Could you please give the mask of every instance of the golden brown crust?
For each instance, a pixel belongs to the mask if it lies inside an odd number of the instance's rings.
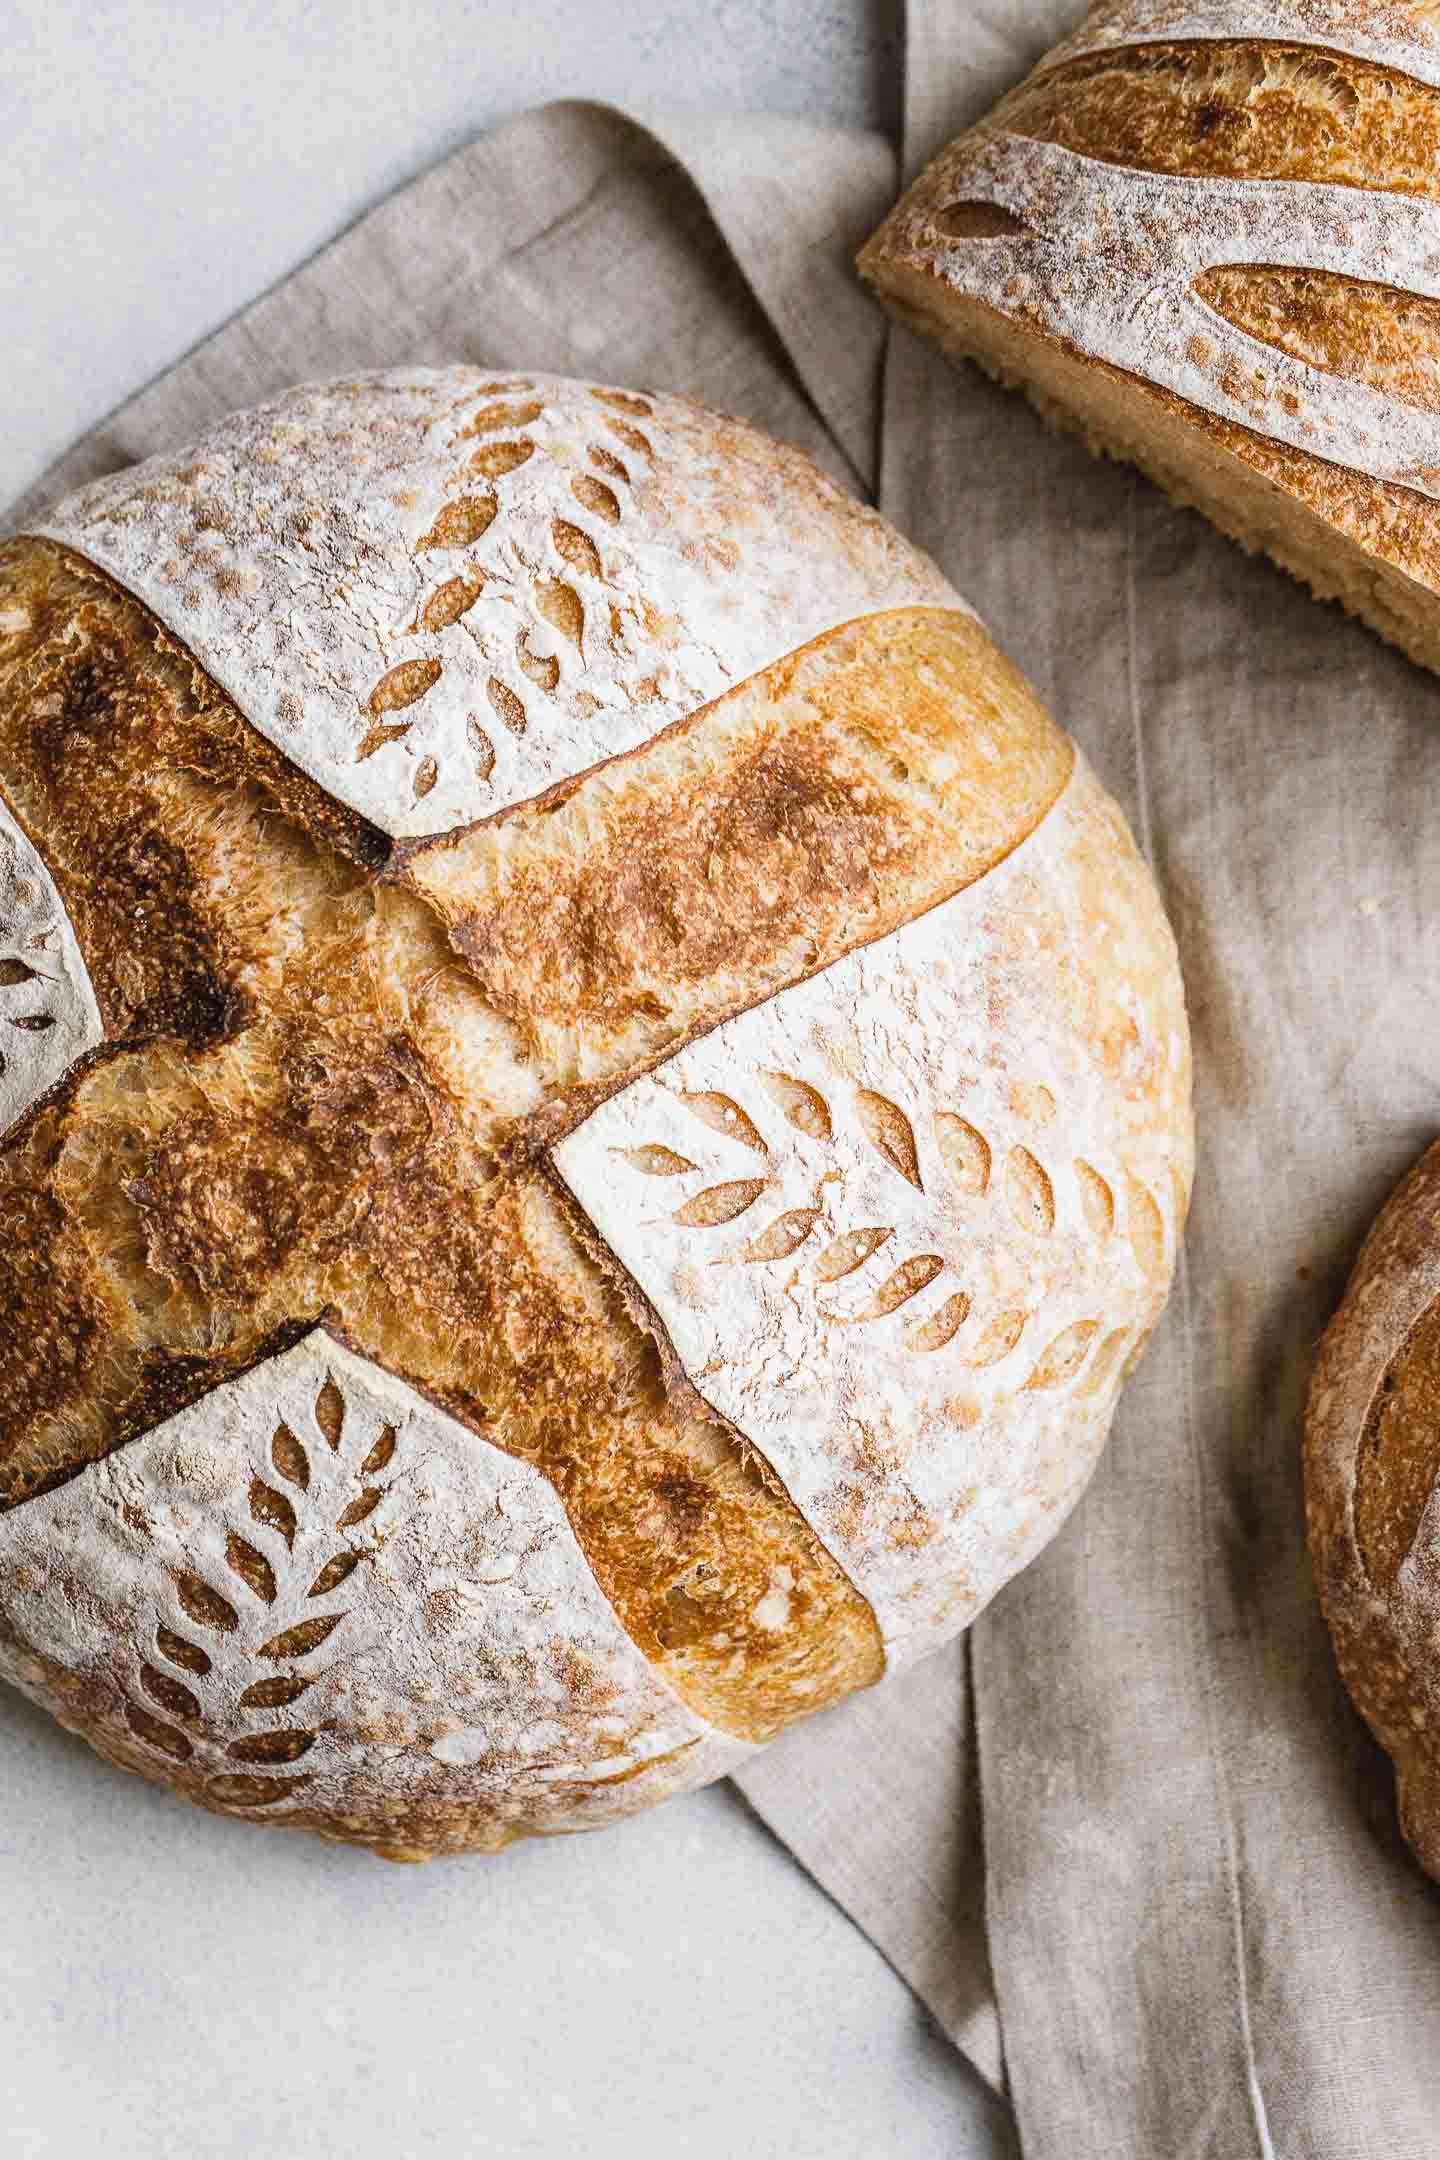
[[[1440,199],[1440,95],[1431,87],[1361,57],[1283,41],[1250,38],[1168,42],[1118,48],[1042,69],[1004,98],[985,126],[1052,142],[1108,163],[1195,177],[1332,182]]]
[[[1428,1153],[1391,1196],[1366,1241],[1336,1315],[1323,1340],[1310,1392],[1305,1449],[1307,1514],[1311,1552],[1340,1668],[1355,1703],[1395,1762],[1403,1828],[1424,1868],[1440,1879],[1440,1686],[1433,1645],[1440,1612],[1437,1475],[1440,1470],[1440,1146]]]
[[[1071,747],[973,617],[942,609],[906,609],[869,617],[814,642],[634,754],[595,771],[556,797],[410,858],[406,879],[441,911],[488,999],[519,1029],[545,1067],[573,1084],[619,1074],[921,913],[990,870],[1034,828],[1059,796],[1073,764]]]

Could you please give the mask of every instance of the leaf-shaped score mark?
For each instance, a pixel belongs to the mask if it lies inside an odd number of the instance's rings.
[[[817,1141],[828,1142],[833,1136],[833,1125],[828,1105],[817,1089],[789,1074],[767,1071],[760,1074],[762,1084],[792,1126]]]
[[[200,1646],[190,1642],[162,1624],[157,1630],[156,1648],[168,1661],[200,1677],[206,1677],[212,1670],[212,1659]]]
[[[1098,1321],[1086,1320],[1067,1328],[1049,1344],[1026,1383],[1027,1391],[1058,1388],[1076,1376],[1084,1362],[1099,1326]]]
[[[945,1262],[938,1254],[915,1255],[904,1262],[881,1284],[867,1304],[852,1316],[855,1324],[868,1323],[885,1317],[897,1310],[929,1285],[943,1270]]]
[[[37,972],[17,957],[0,958],[0,989],[15,988],[37,978]]]
[[[250,1481],[250,1520],[272,1529],[292,1548],[296,1540],[296,1513],[282,1493],[278,1493],[259,1476]]]
[[[174,1577],[176,1592],[182,1606],[191,1619],[200,1625],[222,1633],[233,1633],[239,1626],[239,1617],[235,1608],[200,1577],[188,1571],[180,1571]]]
[[[952,1179],[960,1191],[979,1198],[987,1192],[991,1176],[992,1152],[988,1141],[970,1122],[954,1113],[940,1112],[935,1117],[935,1133],[942,1159]]]
[[[265,1679],[251,1686],[241,1697],[239,1706],[242,1711],[272,1710],[289,1707],[303,1696],[314,1684],[314,1679],[294,1674]]]
[[[309,1589],[307,1596],[312,1599],[328,1596],[338,1589],[348,1580],[360,1563],[361,1557],[359,1553],[348,1550],[334,1556],[322,1569]]]
[[[487,682],[487,694],[493,709],[509,731],[519,737],[526,732],[528,721],[525,705],[520,697],[497,677],[492,675]]]
[[[376,1476],[389,1465],[395,1454],[398,1442],[395,1427],[386,1425],[361,1467],[361,1476]]]
[[[598,548],[589,534],[567,520],[557,519],[552,522],[551,531],[552,540],[558,554],[572,568],[582,574],[597,579],[602,577],[602,564]]]
[[[311,1474],[308,1456],[303,1446],[287,1425],[281,1422],[272,1438],[271,1461],[278,1474],[302,1490],[308,1490]]]
[[[1109,1184],[1094,1168],[1082,1159],[1077,1159],[1074,1167],[1086,1224],[1093,1235],[1103,1240],[1109,1238],[1113,1231],[1115,1210],[1113,1193]]]
[[[711,1187],[693,1196],[673,1217],[674,1222],[684,1227],[716,1227],[736,1220],[754,1204],[769,1182],[763,1178],[734,1181]]]
[[[25,1032],[38,1033],[47,1031],[57,1025],[55,1016],[46,1014],[31,1014],[15,1017],[10,1024],[15,1028]]]
[[[254,1546],[232,1532],[227,1541],[226,1557],[228,1566],[262,1602],[268,1605],[275,1602],[278,1592],[274,1571],[266,1557]]]
[[[316,1423],[332,1451],[338,1451],[342,1437],[345,1411],[344,1398],[333,1377],[328,1375],[316,1399],[315,1414]]]
[[[525,464],[535,453],[535,443],[527,437],[514,440],[482,445],[469,460],[469,469],[486,478],[498,479]]]
[[[745,1111],[728,1095],[715,1091],[684,1093],[680,1098],[687,1110],[707,1125],[761,1155],[768,1155],[768,1144]]]
[[[698,1167],[693,1161],[662,1145],[655,1144],[629,1149],[614,1150],[637,1171],[644,1175],[655,1177],[668,1177],[685,1174]]]
[[[912,1348],[923,1353],[935,1352],[947,1346],[958,1332],[969,1314],[971,1302],[969,1295],[962,1291],[952,1295],[930,1316],[913,1324],[907,1338]]]
[[[590,474],[581,474],[572,481],[572,491],[578,500],[593,514],[613,525],[619,523],[622,513],[618,498],[610,487]]]
[[[536,605],[546,621],[579,650],[583,647],[585,624],[585,607],[579,594],[563,580],[551,579],[536,588]]]
[[[1055,1223],[1055,1199],[1050,1178],[1040,1163],[1023,1146],[1011,1149],[1006,1169],[1005,1194],[1011,1213],[1020,1227],[1037,1236],[1050,1235]]]
[[[826,1246],[815,1263],[815,1280],[824,1283],[840,1279],[860,1268],[880,1246],[894,1235],[893,1228],[876,1226],[856,1229],[842,1235]]]
[[[540,400],[515,403],[493,403],[479,411],[461,431],[455,440],[459,441],[500,431],[530,426],[540,418],[544,409]]]
[[[193,1744],[186,1735],[128,1700],[125,1705],[126,1720],[132,1731],[149,1745],[176,1761],[186,1761],[193,1755]]]
[[[230,1759],[254,1765],[288,1765],[308,1754],[315,1744],[315,1734],[296,1730],[283,1730],[247,1737],[231,1743],[226,1751]]]
[[[1124,1355],[1131,1340],[1129,1330],[1122,1328],[1114,1331],[1107,1336],[1092,1359],[1078,1392],[1083,1397],[1092,1398],[1103,1391],[1119,1373]]]
[[[391,668],[374,686],[368,700],[368,710],[375,716],[408,708],[420,700],[439,680],[443,671],[442,663],[433,657],[407,660]]]
[[[808,1239],[821,1212],[818,1208],[791,1210],[781,1214],[756,1238],[740,1249],[736,1257],[741,1261],[753,1263],[767,1263],[788,1258]]]
[[[484,588],[485,579],[479,574],[470,577],[457,576],[445,581],[429,597],[420,613],[418,626],[433,633],[449,627],[462,618],[475,604]]]
[[[974,1367],[985,1367],[999,1362],[1017,1346],[1027,1323],[1027,1313],[1019,1310],[1006,1310],[992,1316],[982,1329],[968,1355],[967,1362]]]
[[[493,742],[474,714],[467,719],[467,737],[478,777],[482,782],[490,779],[494,769],[495,755]]]
[[[894,1169],[918,1190],[923,1189],[913,1128],[907,1115],[895,1102],[871,1090],[861,1088],[857,1094],[858,1113],[863,1130],[873,1146]]]
[[[277,1663],[305,1658],[322,1646],[347,1615],[340,1613],[313,1618],[285,1631],[262,1646],[257,1655]]]
[[[140,1682],[146,1693],[172,1717],[182,1722],[198,1722],[201,1715],[201,1705],[195,1694],[175,1678],[146,1663],[140,1668]]]
[[[368,1519],[380,1505],[384,1497],[383,1490],[374,1489],[364,1493],[340,1514],[335,1528],[342,1531],[353,1528]]]
[[[1126,1180],[1129,1238],[1137,1261],[1144,1273],[1153,1281],[1163,1280],[1165,1271],[1165,1231],[1160,1209],[1148,1189],[1127,1171]]]
[[[454,499],[442,508],[428,532],[416,544],[416,551],[456,548],[472,544],[485,534],[498,512],[498,505],[494,495],[473,495]]]
[[[528,630],[522,628],[516,635],[516,654],[518,663],[528,679],[546,694],[553,694],[559,684],[561,671],[559,658],[552,654],[537,653],[532,646]]]

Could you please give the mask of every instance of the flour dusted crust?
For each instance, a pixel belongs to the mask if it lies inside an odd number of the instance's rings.
[[[677,1365],[702,1395],[759,1446],[877,1614],[892,1664],[917,1656],[966,1623],[1055,1530],[1086,1482],[1107,1431],[1123,1374],[1142,1348],[1168,1287],[1191,1178],[1188,1038],[1168,928],[1110,802],[1080,761],[1060,801],[999,869],[898,931],[724,1025],[609,1100],[555,1150],[558,1169],[662,1323]]]
[[[993,113],[934,160],[868,247],[861,266],[890,303],[953,350],[1027,390],[1046,417],[1080,432],[1092,447],[1136,460],[1180,500],[1195,503],[1247,546],[1264,548],[1325,597],[1337,597],[1425,663],[1440,662],[1432,594],[1440,588],[1440,461],[1435,448],[1436,369],[1440,356],[1440,38],[1433,11],[1354,0],[1177,6],[1152,0],[1100,5]]]
[[[1440,1660],[1435,1652],[1440,1618],[1440,1148],[1432,1148],[1391,1196],[1366,1241],[1338,1310],[1324,1338],[1311,1387],[1306,1430],[1306,1488],[1310,1545],[1338,1661],[1355,1702],[1394,1761],[1403,1829],[1423,1867],[1440,1880]]]
[[[598,1823],[703,1779],[959,1627],[1057,1524],[1083,1483],[1172,1272],[1190,1175],[1188,1046],[1173,943],[1123,823],[1060,731],[933,568],[795,457],[694,408],[531,378],[483,386],[464,370],[310,389],[140,479],[60,507],[50,531],[0,545],[0,790],[92,1001],[84,1047],[64,1041],[0,1149],[0,1668],[118,1762],[222,1810],[416,1858]],[[443,831],[420,822],[450,751],[420,728],[440,660],[462,689],[473,676],[516,750],[498,795],[445,801]],[[422,547],[453,494],[427,496],[433,433],[496,493],[484,532],[467,509]],[[586,452],[597,413],[668,448],[650,492]],[[374,636],[449,552],[417,672]],[[343,680],[387,662],[366,757],[337,763]],[[560,487],[618,537],[596,588]],[[324,685],[288,747],[273,702],[279,678]],[[309,535],[324,563],[283,612],[274,594]],[[519,548],[539,517],[567,572]],[[171,603],[194,589],[195,643]]]
[[[107,569],[174,631],[259,730],[341,802],[391,837],[432,836],[494,814],[629,748],[817,634],[869,608],[948,596],[933,567],[796,453],[683,401],[539,376],[493,378],[459,369],[395,371],[305,387],[223,422],[182,457],[162,457],[71,495],[39,530]]]
[[[81,957],[72,925],[47,868],[0,797],[0,1135],[13,1124],[88,1051],[104,1038],[91,978]]]
[[[0,1606],[11,1641],[10,1671],[32,1695],[129,1767],[164,1776],[201,1801],[256,1819],[362,1833],[388,1853],[502,1847],[520,1825],[532,1834],[597,1827],[637,1804],[711,1780],[752,1751],[702,1723],[627,1637],[585,1562],[558,1496],[543,1478],[319,1331],[23,1511],[0,1517]]]

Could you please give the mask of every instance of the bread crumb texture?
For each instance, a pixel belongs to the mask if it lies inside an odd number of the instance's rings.
[[[1311,1550],[1341,1671],[1359,1710],[1394,1760],[1403,1830],[1424,1868],[1440,1880],[1440,1693],[1435,1648],[1440,1612],[1440,1147],[1434,1147],[1398,1187],[1375,1224],[1321,1347],[1310,1395],[1306,1441],[1307,1509]]]
[[[415,1858],[596,1824],[699,1781],[964,1621],[1062,1516],[1095,1458],[1119,1383],[1163,1302],[1190,1183],[1188,1049],[1173,941],[1117,812],[933,568],[777,452],[787,518],[837,523],[812,577],[805,636],[749,674],[733,645],[720,691],[677,716],[634,686],[620,734],[590,734],[580,768],[456,832],[408,836],[283,750],[154,610],[69,546],[29,537],[0,550],[0,951],[0,1041],[57,1038],[48,1063],[16,1061],[0,1168],[0,1667],[111,1757],[217,1808]],[[300,668],[326,653],[331,589],[317,580],[290,615]],[[435,653],[367,699],[367,728],[413,711]],[[358,550],[348,606],[378,616],[395,567]],[[854,600],[856,550],[912,590],[900,606]],[[445,394],[472,419],[523,394],[458,372]],[[622,478],[597,460],[576,499],[609,530]],[[437,588],[431,622],[464,620],[469,539]],[[520,430],[488,419],[471,433],[498,488]],[[585,393],[587,407],[643,427],[630,393]],[[557,651],[534,632],[520,679],[540,686]],[[685,593],[655,571],[645,604],[668,621]],[[371,407],[341,387],[357,432]]]
[[[1424,664],[1439,665],[1440,477],[1433,432],[1440,370],[1440,37],[1433,11],[1382,4],[1223,0],[1201,8],[1125,0],[1099,7],[992,114],[933,161],[867,248],[861,266],[890,306],[957,357],[975,360],[1097,451],[1131,461],[1250,549],[1263,549],[1323,597],[1337,599]]]

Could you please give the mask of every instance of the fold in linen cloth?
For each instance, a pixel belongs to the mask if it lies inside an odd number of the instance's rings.
[[[1008,2088],[1030,2160],[1431,2160],[1440,2149],[1440,1902],[1400,1847],[1386,1767],[1349,1707],[1332,1664],[1304,1549],[1298,1441],[1311,1356],[1364,1229],[1389,1187],[1440,1128],[1440,1024],[1425,949],[1440,889],[1440,684],[1145,485],[1046,432],[1025,406],[884,326],[854,283],[849,259],[894,196],[897,166],[884,141],[759,117],[708,123],[563,105],[512,122],[404,190],[153,385],[71,453],[6,520],[298,379],[402,362],[544,368],[687,392],[800,443],[936,554],[1119,795],[1157,874],[1181,942],[1195,1033],[1201,1156],[1186,1261],[1169,1313],[1123,1402],[1108,1456],[1073,1521],[961,1642],[897,1682],[790,1733],[743,1776],[747,1799],[898,1970],[990,2083]],[[1077,0],[910,0],[905,170],[979,113],[1079,16]]]

